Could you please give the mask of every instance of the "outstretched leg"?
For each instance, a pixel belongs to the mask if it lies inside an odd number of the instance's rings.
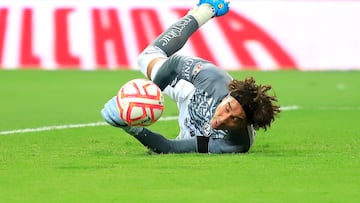
[[[199,28],[212,18],[223,15],[227,13],[229,8],[228,6],[229,2],[224,2],[224,0],[200,0],[197,6],[188,12],[188,14],[169,27],[169,28],[156,38],[138,57],[138,64],[142,73],[149,78],[153,79],[157,71],[167,58],[182,48],[193,33]]]

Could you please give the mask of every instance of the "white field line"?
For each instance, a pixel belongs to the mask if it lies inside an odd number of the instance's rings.
[[[79,128],[92,127],[109,125],[105,122],[92,122],[94,123],[76,124],[58,125],[50,126],[46,126],[35,128],[29,128],[10,130],[4,131],[0,131],[0,135],[4,135],[17,134],[35,132],[49,131],[66,129],[75,128]],[[168,117],[164,117],[159,120],[160,121],[168,121],[175,120],[179,117],[175,116],[172,116]]]
[[[300,107],[296,105],[292,105],[294,106],[287,106],[281,107],[279,108],[283,111],[287,111],[296,110],[300,109]]]
[[[46,126],[35,128],[29,128],[10,130],[4,131],[0,131],[0,135],[7,135],[18,134],[36,132],[49,131],[66,129],[77,128],[81,128],[92,127],[109,125],[105,122],[92,122],[94,123],[76,124],[58,125],[50,126]],[[281,107],[282,112],[283,111],[292,111],[296,110],[301,109],[301,107],[294,105],[293,106],[289,106]],[[323,107],[319,107],[318,110],[330,110],[335,109],[342,110],[346,109],[347,110],[360,110],[360,106],[359,108],[351,108],[353,109],[347,108],[339,108]],[[169,121],[176,120],[179,118],[176,116],[171,116],[169,117],[163,117],[158,121]]]

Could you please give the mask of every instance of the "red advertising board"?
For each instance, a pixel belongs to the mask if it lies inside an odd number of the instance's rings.
[[[86,70],[127,68],[136,69],[136,56],[160,33],[188,11],[194,4],[190,1],[162,1],[161,6],[156,6],[160,1],[152,0],[145,1],[135,0],[130,2],[112,0],[72,1],[61,0],[55,1],[15,0],[0,4],[0,69],[29,68],[56,69],[82,69]],[[204,26],[192,36],[180,53],[199,56],[212,61],[227,70],[248,69],[274,70],[280,69],[319,70],[339,70],[360,69],[360,60],[358,56],[360,52],[360,20],[360,2],[354,1],[291,1],[270,0],[266,1],[237,1],[231,2],[231,11],[225,16],[214,19]]]

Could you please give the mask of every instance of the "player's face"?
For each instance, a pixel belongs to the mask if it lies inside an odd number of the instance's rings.
[[[216,109],[214,115],[211,120],[210,122],[211,126],[213,129],[224,130],[233,130],[247,126],[246,125],[246,117],[245,112],[239,102],[235,99],[229,95],[229,96],[225,97]]]

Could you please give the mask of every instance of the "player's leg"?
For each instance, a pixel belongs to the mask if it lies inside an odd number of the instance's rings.
[[[187,15],[182,18],[176,22],[160,35],[152,42],[150,46],[154,46],[159,48],[166,56],[170,56],[182,48],[185,44],[191,35],[199,28],[212,18],[223,15],[227,13],[229,8],[228,5],[229,3],[222,0],[200,0],[197,6],[190,10]]]
[[[189,38],[195,31],[209,20],[214,17],[219,16],[226,14],[229,8],[228,6],[228,2],[224,2],[224,0],[200,0],[197,6],[189,11],[187,15],[182,18],[172,25],[164,32],[155,39],[138,57],[138,64],[142,73],[148,78],[153,79],[156,74],[158,70],[167,58],[182,48],[185,44]]]

